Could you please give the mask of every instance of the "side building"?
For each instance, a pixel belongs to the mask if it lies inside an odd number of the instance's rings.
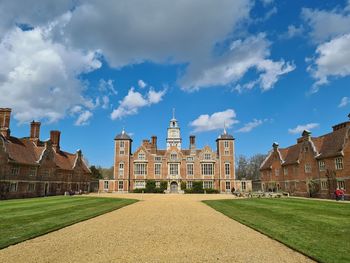
[[[11,136],[9,127],[10,123],[11,109],[7,108],[0,108],[0,199],[19,198],[55,195],[59,195],[63,194],[67,191],[81,191],[85,192],[89,191],[91,177],[91,173],[83,158],[81,150],[79,150],[74,154],[62,151],[60,147],[60,131],[50,131],[50,140],[42,141],[39,139],[41,122],[30,122],[30,137],[20,138]]]
[[[350,189],[350,121],[346,121],[332,127],[333,131],[327,134],[317,137],[312,137],[310,132],[306,130],[303,132],[301,137],[297,139],[297,143],[286,148],[279,148],[278,143],[274,143],[272,149],[263,163],[260,168],[263,191],[285,191],[290,193],[291,195],[309,197],[333,198],[333,194],[336,188]]]
[[[131,192],[135,189],[140,189],[145,188],[147,180],[154,180],[158,188],[162,182],[166,182],[167,186],[166,192],[171,193],[182,193],[186,184],[187,188],[192,188],[193,182],[198,181],[203,182],[203,188],[208,189],[215,189],[222,193],[231,192],[232,188],[241,191],[251,191],[251,181],[247,180],[241,181],[235,180],[234,144],[235,140],[232,135],[228,134],[225,130],[216,140],[216,150],[212,150],[209,146],[199,149],[196,148],[196,139],[193,135],[189,137],[189,146],[186,150],[182,148],[182,141],[180,129],[178,122],[173,115],[167,130],[166,149],[158,149],[157,137],[152,135],[151,140],[144,140],[141,146],[134,152],[132,152],[132,139],[127,135],[125,131],[115,137],[114,180],[100,180],[100,191],[117,192]]]

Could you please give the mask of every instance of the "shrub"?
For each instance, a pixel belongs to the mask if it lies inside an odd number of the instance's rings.
[[[138,188],[140,189],[135,189],[131,192],[136,193],[142,193],[146,192],[146,189],[144,188]]]
[[[153,180],[146,180],[146,191],[144,192],[149,193],[154,193],[156,188],[156,182]]]
[[[203,182],[201,181],[193,181],[192,186],[193,193],[203,193],[204,191],[203,186]]]
[[[205,193],[210,194],[218,194],[219,192],[219,190],[214,189],[210,188],[206,188],[205,190],[204,188]]]
[[[181,190],[185,190],[186,188],[186,182],[182,181],[181,184]]]
[[[163,191],[167,189],[168,183],[165,181],[161,181],[160,184],[160,189]]]

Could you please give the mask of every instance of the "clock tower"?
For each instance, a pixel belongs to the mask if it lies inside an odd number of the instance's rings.
[[[167,140],[166,138],[167,144],[167,149],[168,149],[172,146],[176,146],[180,151],[181,149],[181,141],[180,129],[178,125],[178,122],[175,117],[175,109],[173,109],[173,116],[171,120],[170,119],[170,124],[167,130]]]

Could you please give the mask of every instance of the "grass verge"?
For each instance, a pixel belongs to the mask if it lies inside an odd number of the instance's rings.
[[[206,204],[229,217],[262,233],[285,244],[290,247],[320,262],[350,262],[350,204],[346,203],[298,199],[241,199],[239,200],[216,200],[202,201]]]
[[[97,216],[120,208],[133,203],[137,202],[137,200],[129,199],[88,197],[75,196],[77,197],[63,196],[25,199],[8,200],[0,202],[0,249],[50,232]]]

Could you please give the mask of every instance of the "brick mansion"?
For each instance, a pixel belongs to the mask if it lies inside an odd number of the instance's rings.
[[[302,133],[301,137],[297,139],[297,143],[286,148],[279,148],[278,144],[274,143],[272,149],[263,163],[260,168],[263,191],[286,191],[293,195],[310,197],[309,196],[325,198],[332,198],[336,188],[350,189],[350,120],[333,126],[333,131],[327,134],[317,137],[312,137],[310,132],[306,130]]]
[[[7,108],[0,108],[0,199],[31,197],[63,194],[67,191],[89,191],[91,177],[91,173],[79,149],[76,153],[71,153],[63,151],[60,146],[60,131],[50,131],[50,139],[41,142],[39,135],[41,123],[34,121],[30,123],[30,132],[29,137],[19,138],[15,137],[10,134],[10,125],[11,109]]]
[[[136,189],[141,189],[145,188],[147,180],[154,180],[158,188],[162,182],[166,182],[167,186],[166,192],[171,193],[180,193],[184,190],[181,186],[185,184],[187,189],[192,188],[192,184],[196,181],[202,181],[204,189],[215,189],[222,193],[227,192],[231,192],[232,188],[242,191],[251,191],[251,181],[241,181],[235,180],[235,171],[234,158],[235,148],[233,136],[224,131],[216,140],[216,150],[212,150],[208,145],[201,149],[196,148],[196,138],[192,134],[189,138],[189,147],[185,149],[182,146],[182,141],[180,129],[177,119],[173,116],[167,129],[166,149],[158,149],[157,136],[152,136],[150,140],[143,140],[142,145],[138,147],[136,151],[132,152],[132,140],[125,131],[115,137],[114,180],[100,180],[99,191],[118,192],[130,192]]]

